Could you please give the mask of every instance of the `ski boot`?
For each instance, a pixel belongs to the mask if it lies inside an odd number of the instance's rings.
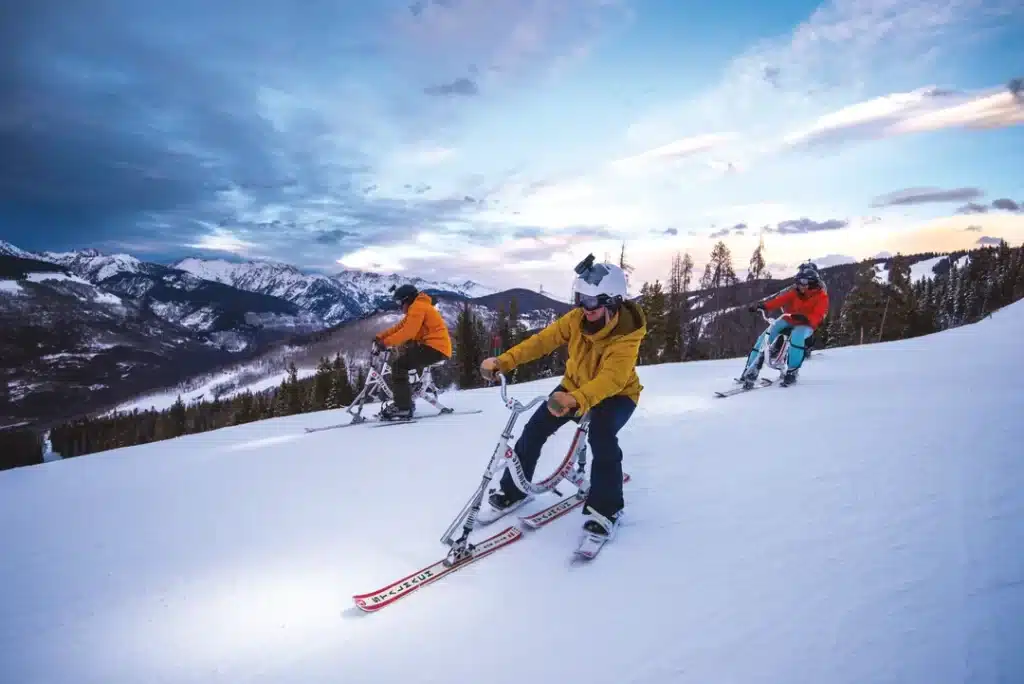
[[[757,361],[753,367],[745,368],[739,378],[736,378],[736,382],[744,387],[744,389],[752,389],[758,378],[759,374],[764,362],[764,356],[763,354],[759,356]]]
[[[415,410],[412,406],[407,409],[398,408],[393,402],[389,402],[381,409],[380,416],[381,420],[406,420],[410,419],[414,416]]]
[[[514,510],[519,508],[533,499],[533,495],[528,495],[513,486],[511,492],[507,493],[499,489],[490,493],[487,499],[488,509],[481,509],[477,517],[477,522],[483,525],[489,524],[503,517]]]
[[[596,557],[605,544],[613,539],[618,526],[621,521],[623,510],[619,511],[610,518],[604,516],[585,505],[583,513],[585,520],[582,526],[582,534],[578,545],[573,557],[584,560],[591,560]]]
[[[794,384],[797,380],[798,373],[798,369],[787,369],[780,384],[781,387],[786,387]]]
[[[589,535],[597,535],[603,538],[604,542],[613,539],[623,512],[621,510],[610,517],[606,517],[588,506],[584,507],[583,514],[585,519],[582,526],[583,532]]]

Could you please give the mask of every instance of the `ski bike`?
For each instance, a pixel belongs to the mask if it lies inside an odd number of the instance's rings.
[[[589,491],[589,484],[586,476],[587,442],[590,420],[589,411],[580,418],[567,454],[551,475],[535,483],[526,478],[521,462],[510,444],[513,429],[520,416],[548,399],[548,395],[538,395],[526,404],[508,396],[506,376],[499,373],[501,399],[511,413],[486,466],[479,485],[439,540],[449,548],[445,557],[376,591],[352,596],[356,606],[364,612],[374,612],[423,587],[520,539],[523,531],[514,524],[488,538],[475,543],[468,541],[471,533],[498,520],[538,495],[550,492],[561,498],[540,511],[518,519],[530,529],[538,529],[582,505]],[[506,468],[510,469],[516,483],[527,495],[521,502],[495,514],[481,517],[480,513],[491,484]],[[595,557],[604,539],[592,539],[588,532],[575,555],[588,559]],[[576,492],[564,496],[557,487],[564,479],[576,487]],[[629,482],[630,476],[624,473],[623,482]]]
[[[368,373],[364,386],[346,410],[352,417],[351,422],[312,428],[306,428],[306,432],[312,432],[350,426],[370,421],[378,421],[383,425],[415,421],[416,417],[392,421],[380,419],[386,401],[395,401],[393,392],[387,383],[387,377],[393,373],[389,362],[393,350],[389,348],[378,350],[375,345],[371,357]],[[419,398],[426,401],[439,411],[439,415],[456,413],[453,409],[442,404],[437,397],[443,392],[435,384],[431,370],[442,365],[448,360],[441,360],[426,366],[421,373],[414,369],[409,369],[409,384],[413,401]],[[379,400],[381,408],[375,416],[369,418],[362,415],[365,404],[374,400]]]
[[[765,329],[759,336],[752,350],[757,350],[758,356],[755,366],[759,372],[766,360],[770,368],[779,372],[779,381],[784,377],[787,367],[787,362],[790,345],[790,335],[792,328],[788,328],[779,333],[773,343],[769,345],[771,329],[778,319],[768,316],[765,310],[760,308],[759,312],[767,324]],[[742,377],[748,368],[745,364],[743,374],[734,380],[740,387],[722,391],[716,391],[715,396],[724,398],[747,391],[774,384],[774,380],[763,378],[759,379],[760,385],[755,385],[754,381]]]

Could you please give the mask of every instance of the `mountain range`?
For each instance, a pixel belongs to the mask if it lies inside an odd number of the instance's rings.
[[[304,272],[288,264],[252,261],[235,263],[220,259],[187,258],[171,264],[150,263],[127,254],[105,254],[93,249],[70,252],[31,252],[0,240],[0,371],[6,380],[0,399],[0,423],[75,413],[87,406],[103,405],[204,372],[264,355],[308,334],[343,328],[392,307],[389,289],[408,281],[437,299],[452,302],[468,301],[485,312],[506,295],[479,283],[434,281],[416,277],[346,270],[330,275]],[[547,319],[568,306],[525,289],[521,311],[528,317],[537,309]]]

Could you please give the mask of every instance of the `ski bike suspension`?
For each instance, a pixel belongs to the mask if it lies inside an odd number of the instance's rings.
[[[498,373],[501,385],[501,399],[511,413],[475,492],[443,534],[441,542],[449,546],[450,550],[445,560],[446,566],[454,565],[472,553],[473,547],[467,540],[473,530],[482,504],[490,483],[496,475],[509,468],[516,484],[524,493],[537,495],[550,491],[560,494],[556,487],[564,478],[576,486],[579,492],[584,492],[584,473],[586,462],[586,437],[589,427],[589,412],[580,419],[570,447],[563,461],[550,476],[535,484],[527,479],[518,456],[509,444],[513,428],[519,417],[547,399],[547,395],[538,395],[525,405],[517,399],[508,397],[506,380],[503,374]],[[463,530],[457,540],[453,538],[461,524]]]
[[[380,399],[382,409],[386,401],[394,401],[394,396],[385,378],[392,373],[389,361],[392,351],[391,347],[379,351],[375,349],[371,354],[368,376],[362,389],[346,410],[352,417],[351,424],[362,423],[368,419],[361,414],[365,404],[374,399]],[[425,367],[420,374],[414,369],[409,370],[409,381],[413,399],[420,398],[424,399],[442,413],[452,413],[453,409],[446,407],[436,399],[441,392],[434,382],[431,371],[433,367],[443,365],[446,361],[440,361]]]

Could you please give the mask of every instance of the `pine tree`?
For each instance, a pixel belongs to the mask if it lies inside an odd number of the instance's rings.
[[[746,278],[747,282],[771,279],[773,275],[767,270],[764,255],[764,242],[762,236],[757,247],[754,252],[749,263],[748,273]]]
[[[310,402],[310,410],[317,411],[328,408],[328,401],[333,384],[333,369],[329,360],[325,357],[321,357],[317,366],[316,372],[314,376],[313,390]]]
[[[642,341],[639,354],[639,360],[641,364],[650,364],[657,363],[661,360],[667,332],[665,326],[667,318],[666,311],[666,299],[660,281],[656,280],[653,285],[645,282],[641,289],[640,304],[646,314],[647,326],[647,334]]]
[[[853,288],[843,303],[839,315],[838,330],[831,331],[830,342],[832,346],[857,344],[876,341],[882,324],[885,297],[880,285],[875,279],[876,269],[870,260],[859,263]]]
[[[484,358],[482,339],[485,333],[482,321],[475,315],[468,301],[463,303],[456,321],[454,340],[455,351],[453,356],[456,368],[457,381],[459,388],[466,389],[481,386],[482,380],[478,369]]]

